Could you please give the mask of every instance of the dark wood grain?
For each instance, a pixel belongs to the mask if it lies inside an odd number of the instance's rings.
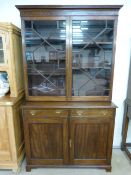
[[[74,159],[95,159],[96,157],[96,153],[97,151],[96,146],[97,148],[97,144],[98,126],[95,124],[87,124],[83,123],[85,124],[76,124],[74,132],[74,149],[75,147],[74,154]]]
[[[99,167],[103,166],[104,168],[111,169],[111,160],[112,146],[114,126],[115,108],[110,106],[106,107],[100,107],[95,108],[96,102],[94,102],[94,109],[92,104],[92,108],[86,106],[86,109],[80,107],[76,109],[71,108],[72,106],[68,107],[62,106],[58,108],[54,109],[52,104],[51,106],[45,109],[45,105],[41,106],[41,109],[35,106],[36,102],[31,102],[31,106],[29,105],[23,106],[24,125],[27,161],[27,170],[30,170],[30,167],[34,166],[40,166],[45,165],[49,166],[60,165],[79,165],[94,166]],[[75,102],[72,103],[75,105]]]
[[[122,6],[123,5],[16,5],[15,7],[20,10],[25,9],[104,9],[102,10],[107,9],[115,9],[119,10]]]
[[[109,125],[108,123],[103,123],[99,125],[98,135],[97,140],[97,146],[96,151],[97,149],[97,154],[96,158],[102,159],[106,158],[107,154],[108,147],[107,149],[108,143],[108,139]]]
[[[40,113],[36,114],[36,118],[33,114],[32,116],[25,112],[24,115],[25,139],[26,145],[26,149],[27,161],[28,165],[33,165],[38,164],[36,165],[44,164],[48,165],[53,164],[51,165],[63,164],[67,164],[68,158],[68,134],[67,117],[60,117],[62,118],[50,116],[50,112],[49,114],[50,118],[48,116],[48,112],[44,113],[44,115],[40,116],[37,115],[42,113]]]
[[[46,108],[44,109],[51,108],[49,109],[53,108],[54,110],[54,108],[58,109],[62,108],[63,109],[79,109],[77,108],[83,109],[87,109],[92,108],[92,109],[96,108],[94,109],[99,108],[97,109],[103,108],[107,108],[105,109],[109,108],[110,109],[118,107],[113,103],[111,102],[79,102],[81,101],[77,102],[57,102],[59,101],[55,102],[42,102],[36,101],[38,102],[25,101],[24,105],[23,103],[23,108],[26,109],[26,108],[31,109],[29,108],[33,109],[34,108],[39,109],[43,108],[41,109]]]
[[[111,140],[110,135],[110,131],[112,134],[112,129],[110,126],[112,122],[112,119],[108,118],[108,114],[104,119],[102,115],[101,115],[98,120],[97,114],[98,115],[96,111],[96,117],[94,114],[94,117],[90,118],[90,115],[78,117],[71,117],[70,128],[70,132],[72,143],[71,152],[70,157],[72,164],[109,164],[108,159],[109,161],[110,155],[107,153],[110,152],[112,149],[109,144]]]
[[[41,124],[35,123],[37,124],[30,124],[29,127],[30,138],[31,148],[31,154],[32,158],[37,159],[62,159],[63,157],[63,128],[62,124],[48,123],[39,123]]]

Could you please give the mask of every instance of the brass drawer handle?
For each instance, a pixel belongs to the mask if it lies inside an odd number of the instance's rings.
[[[77,113],[80,117],[83,113],[82,111],[78,111]]]
[[[103,112],[104,117],[107,113],[108,112]]]
[[[56,111],[57,114],[60,114],[62,112],[60,111]]]
[[[33,116],[37,113],[34,111],[29,112],[32,114],[30,115],[34,115]]]

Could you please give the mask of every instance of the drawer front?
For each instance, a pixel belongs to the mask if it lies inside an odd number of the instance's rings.
[[[33,109],[35,110],[31,109],[33,110],[23,110],[24,116],[35,117],[43,117],[41,116],[50,117],[56,117],[61,116],[59,117],[64,117],[68,116],[68,111],[66,110],[60,110],[62,109],[58,110],[60,109],[52,110],[48,109],[50,110],[37,110]]]
[[[114,113],[115,109],[85,109],[87,110],[83,109],[78,109],[80,110],[76,109],[78,110],[71,110],[71,117],[74,117],[72,116],[77,117],[81,117],[79,116],[84,117],[92,117],[94,116],[103,117],[101,116],[105,117],[110,116],[114,116]]]

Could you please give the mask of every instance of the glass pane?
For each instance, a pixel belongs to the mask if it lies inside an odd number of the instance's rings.
[[[74,20],[72,23],[73,38],[72,55],[72,67],[73,73],[72,78],[73,76],[72,85],[73,83],[72,91],[72,95],[75,96],[108,96],[110,91],[111,75],[112,63],[113,35],[114,21],[112,20],[79,20]]]
[[[0,37],[0,49],[3,49],[3,46],[2,37]]]
[[[4,57],[3,46],[2,37],[0,37],[0,63],[4,63]]]
[[[34,96],[65,96],[65,81],[66,77],[65,75],[66,47],[66,21],[60,20],[62,21],[58,21],[52,20],[54,21],[25,21],[25,30],[26,52],[26,56],[28,72],[29,96]]]

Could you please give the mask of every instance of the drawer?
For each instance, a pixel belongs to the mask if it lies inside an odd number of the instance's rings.
[[[56,117],[61,116],[59,117],[64,117],[68,116],[68,111],[66,110],[60,110],[62,109],[58,110],[60,109],[52,110],[48,109],[50,110],[35,110],[31,109],[33,110],[29,109],[31,110],[23,110],[24,116],[37,117],[43,117],[41,116],[48,117]]]
[[[88,117],[89,115],[89,117],[93,116],[97,116],[102,117],[103,116],[104,117],[109,116],[113,116],[114,114],[114,109],[85,109],[87,110],[81,109],[83,110],[79,109],[80,110],[76,109],[78,110],[72,110],[71,112],[71,116],[77,116],[75,117],[80,116]]]

